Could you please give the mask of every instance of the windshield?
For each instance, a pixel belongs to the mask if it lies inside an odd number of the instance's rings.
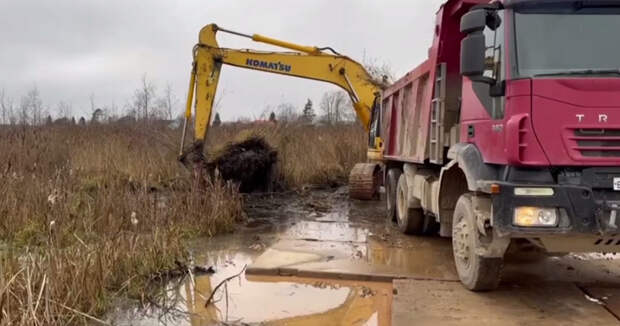
[[[606,75],[613,72],[617,75],[620,68],[620,8],[579,8],[575,6],[554,8],[524,9],[515,12],[516,43],[518,72],[521,77],[528,77],[556,75]]]

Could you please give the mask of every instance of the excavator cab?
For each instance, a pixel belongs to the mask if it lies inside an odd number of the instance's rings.
[[[383,148],[383,141],[381,135],[381,126],[382,122],[381,115],[382,110],[381,107],[381,103],[382,103],[380,95],[377,95],[374,102],[372,107],[371,120],[369,129],[368,146],[368,157],[369,161],[374,162],[381,162],[382,158]]]

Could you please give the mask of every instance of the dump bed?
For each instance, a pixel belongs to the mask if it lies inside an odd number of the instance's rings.
[[[423,163],[427,160],[435,164],[443,164],[445,155],[450,145],[458,141],[458,126],[461,85],[461,78],[459,69],[461,40],[464,36],[460,31],[460,19],[472,6],[489,2],[489,0],[449,0],[437,11],[434,40],[429,50],[429,58],[385,90],[382,97],[381,134],[385,143],[384,159],[406,162]]]

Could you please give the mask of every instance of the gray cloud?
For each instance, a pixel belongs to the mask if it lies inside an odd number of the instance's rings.
[[[73,0],[3,0],[0,4],[0,88],[5,88],[11,96],[17,99],[34,85],[38,87],[46,104],[53,107],[61,100],[72,103],[77,114],[84,115],[89,112],[89,94],[94,93],[98,105],[114,103],[121,107],[128,101],[144,73],[161,89],[170,82],[181,104],[185,93],[191,58],[191,51],[201,27],[213,21],[227,28],[249,33],[257,33],[308,45],[331,46],[359,61],[365,55],[389,63],[399,76],[412,69],[426,57],[432,36],[434,15],[443,0],[393,0],[389,1],[329,0],[302,1],[278,0],[271,1],[197,0],[178,1],[96,0],[87,1]],[[335,87],[315,82],[226,67],[223,72],[220,87],[222,98],[220,112],[224,119],[257,116],[265,107],[289,102],[301,107],[309,97],[317,103],[322,93]],[[220,44],[229,47],[272,49],[245,39],[221,37]]]

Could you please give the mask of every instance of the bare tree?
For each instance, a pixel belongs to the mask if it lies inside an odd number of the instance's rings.
[[[0,89],[0,124],[6,124],[7,116],[7,109],[5,105],[5,97],[6,97],[4,89]]]
[[[293,104],[289,103],[281,103],[283,104],[278,105],[277,109],[278,121],[287,122],[295,121],[299,118],[299,114],[297,110]]]
[[[129,118],[133,121],[135,121],[139,118],[137,110],[133,102],[133,97],[132,99],[127,101],[123,106],[122,111],[125,112],[125,116],[121,118],[121,120],[126,117]]]
[[[5,91],[3,88],[0,92],[0,124],[15,124],[16,119],[13,104],[13,100],[7,96]]]
[[[60,119],[64,118],[69,119],[71,118],[73,114],[73,110],[71,104],[68,103],[64,101],[60,101],[57,106],[56,113],[57,113],[57,117]]]
[[[38,88],[36,86],[28,92],[27,97],[30,104],[30,109],[32,113],[32,123],[36,125],[42,124],[43,120],[43,105]]]
[[[95,99],[95,95],[96,94],[92,93],[89,95],[89,99],[91,108],[90,107],[91,112],[94,112],[96,110]]]
[[[24,96],[23,96],[20,103],[19,108],[18,116],[17,120],[20,125],[27,125],[30,121],[30,112],[26,97]]]
[[[270,118],[271,114],[274,114],[274,120],[275,118],[274,108],[270,105],[267,105],[262,111],[259,116],[259,120],[268,120],[266,119]]]
[[[117,105],[113,101],[113,103],[104,107],[103,110],[108,121],[109,122],[115,121],[119,119],[119,109]]]
[[[153,105],[153,101],[155,97],[155,86],[151,81],[147,79],[147,75],[143,74],[141,81],[141,87],[135,91],[133,101],[133,106],[137,113],[141,113],[144,120],[148,120],[150,111]]]
[[[371,76],[372,80],[375,84],[380,85],[386,87],[391,84],[395,81],[395,75],[391,66],[385,62],[379,60],[379,59],[371,57],[367,57],[364,52],[363,63],[365,68]]]
[[[177,106],[178,101],[176,97],[173,92],[171,84],[167,83],[163,93],[162,97],[158,99],[158,106],[161,112],[160,113],[163,118],[169,120],[173,119],[175,107]]]
[[[320,104],[320,109],[323,114],[322,120],[330,124],[334,124],[350,120],[354,117],[353,108],[349,97],[346,92],[339,90],[334,91],[329,91],[323,94]]]
[[[35,86],[30,90],[29,90],[26,96],[22,97],[20,105],[19,120],[20,124],[26,124],[30,123],[34,125],[42,124],[44,113],[45,115],[44,109],[38,88]]]

